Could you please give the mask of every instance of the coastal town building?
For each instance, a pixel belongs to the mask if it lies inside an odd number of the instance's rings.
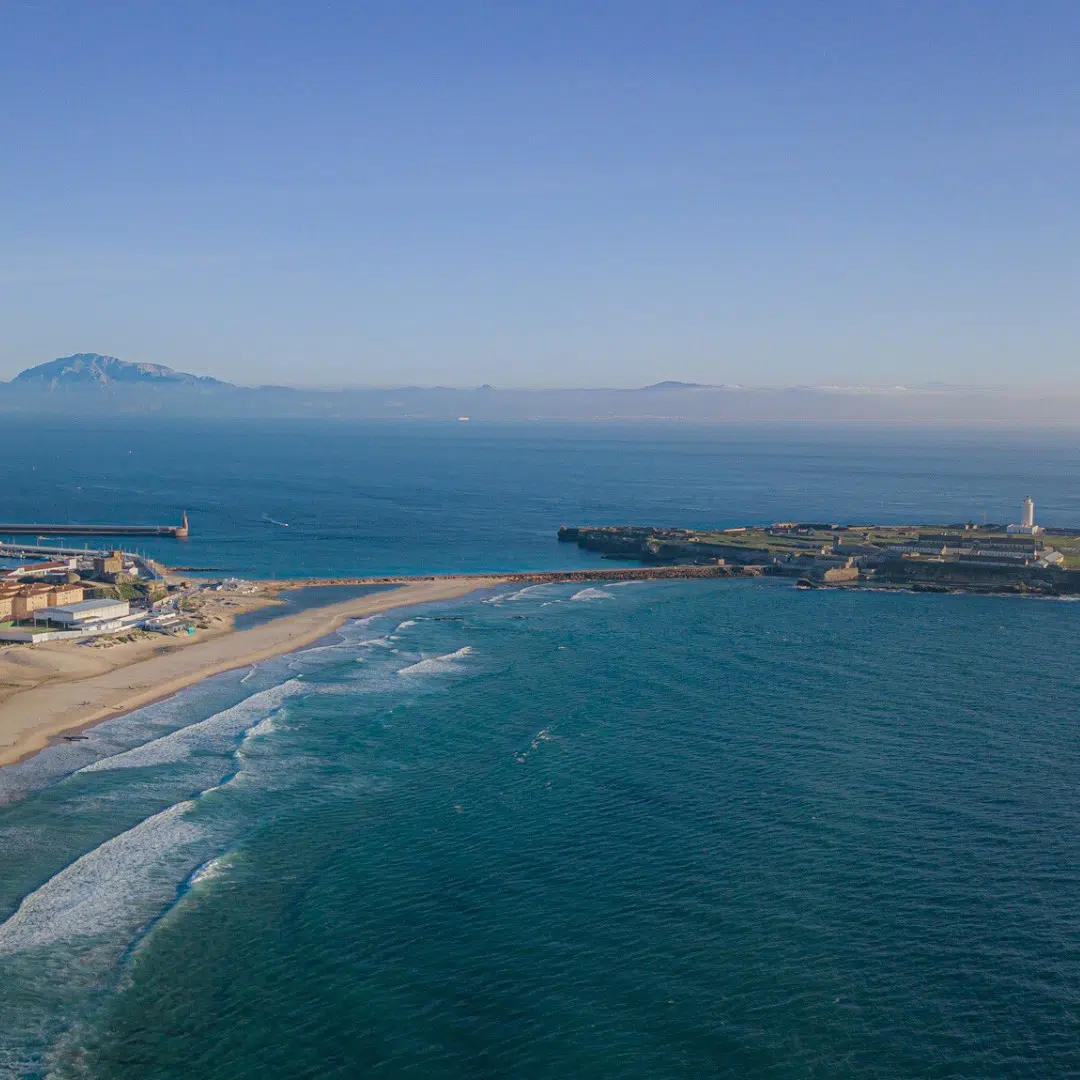
[[[49,599],[49,606],[67,605],[80,602],[84,599],[85,591],[82,585],[68,584],[53,586]]]
[[[62,559],[22,565],[3,571],[0,579],[11,581],[28,578],[41,578],[53,575],[63,574],[76,570],[77,560],[73,557],[68,559]]]
[[[0,621],[21,620],[34,618],[37,612],[51,606],[76,603],[83,601],[85,591],[82,585],[52,584],[42,582],[25,584],[0,584]]]
[[[107,556],[98,556],[93,558],[93,569],[96,576],[108,579],[109,576],[118,574],[123,572],[123,551],[114,550]]]
[[[99,599],[43,608],[35,614],[35,621],[48,622],[67,629],[91,629],[112,621],[127,617],[130,612],[130,604],[126,601]]]
[[[42,583],[22,586],[13,598],[12,614],[15,619],[27,619],[32,617],[35,612],[48,606],[52,589],[50,585]]]
[[[985,535],[974,531],[962,532],[920,533],[917,538],[904,540],[888,545],[885,550],[892,555],[953,560],[963,562],[997,563],[1001,565],[1053,565],[1062,562],[1062,556],[1034,534]]]

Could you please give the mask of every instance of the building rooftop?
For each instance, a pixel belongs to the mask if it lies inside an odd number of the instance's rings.
[[[118,606],[127,606],[127,601],[108,599],[95,599],[64,605],[59,605],[45,610],[52,612],[64,612],[75,616],[82,615],[91,615],[98,612],[114,608]]]

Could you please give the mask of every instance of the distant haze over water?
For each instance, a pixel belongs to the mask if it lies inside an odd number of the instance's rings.
[[[502,421],[597,421],[672,420],[734,422],[938,424],[976,426],[980,424],[1025,429],[1041,425],[1080,426],[1080,395],[1066,391],[953,385],[939,382],[886,385],[870,383],[783,386],[713,385],[666,379],[644,386],[627,388],[596,387],[430,386],[337,387],[241,386],[152,364],[137,364],[94,353],[79,353],[25,369],[10,383],[0,383],[0,413],[87,418],[120,415],[253,418]]]

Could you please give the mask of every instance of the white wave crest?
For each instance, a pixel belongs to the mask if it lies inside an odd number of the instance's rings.
[[[469,646],[465,646],[453,652],[437,657],[425,659],[397,670],[397,675],[416,675],[455,671],[458,666],[456,662],[472,654],[474,650]]]
[[[23,899],[17,910],[0,927],[0,954],[12,953],[75,938],[95,937],[117,928],[132,932],[175,894],[177,881],[183,878],[186,849],[203,836],[202,831],[185,816],[196,804],[186,800],[160,812],[80,857]]]
[[[542,583],[531,585],[510,593],[500,594],[486,599],[481,602],[490,605],[500,606],[505,603],[519,601],[540,590],[550,590],[554,587],[552,583]]]
[[[379,647],[388,644],[392,637],[388,635],[382,637],[363,640],[355,643],[358,647],[370,648]]]
[[[184,760],[196,749],[226,749],[229,743],[238,736],[261,725],[287,701],[305,690],[307,686],[299,679],[294,678],[280,685],[254,694],[235,705],[206,719],[134,748],[99,760],[83,767],[77,773],[89,773],[111,769],[144,767]]]
[[[251,740],[267,735],[276,730],[276,715],[272,713],[246,731],[240,750]]]
[[[230,869],[231,860],[229,854],[224,854],[213,859],[200,866],[191,877],[189,883],[190,887],[194,888],[208,883],[223,876]]]
[[[589,587],[576,593],[569,598],[572,601],[579,601],[579,602],[603,599],[612,599],[611,595],[599,588]]]

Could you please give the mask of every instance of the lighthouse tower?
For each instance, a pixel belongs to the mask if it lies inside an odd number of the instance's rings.
[[[1007,532],[1011,534],[1036,535],[1042,531],[1041,527],[1034,524],[1034,500],[1029,496],[1025,496],[1022,505],[1021,523],[1007,526]]]

